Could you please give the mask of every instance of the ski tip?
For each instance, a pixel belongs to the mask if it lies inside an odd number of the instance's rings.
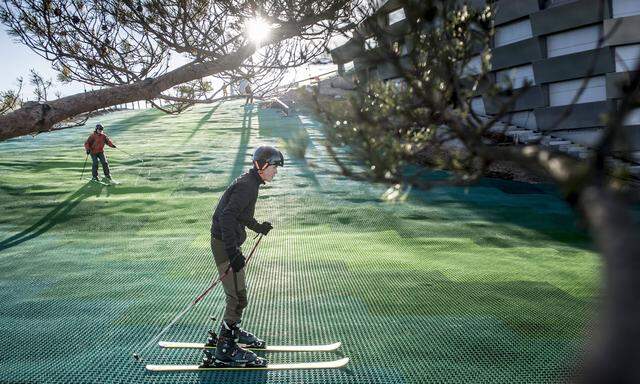
[[[321,345],[313,346],[307,346],[309,347],[302,346],[300,350],[304,350],[304,348],[308,348],[308,350],[313,351],[324,351],[328,352],[337,350],[338,349],[342,346],[342,342],[339,341],[334,343]]]
[[[335,365],[337,368],[341,368],[346,366],[350,361],[350,359],[349,357],[345,357],[343,358],[335,361]]]

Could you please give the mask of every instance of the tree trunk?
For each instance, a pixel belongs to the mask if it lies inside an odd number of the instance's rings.
[[[29,134],[34,134],[51,130],[55,124],[82,113],[88,112],[112,106],[136,101],[153,99],[163,91],[180,84],[236,68],[247,58],[252,54],[255,48],[250,46],[245,46],[234,54],[214,62],[192,63],[185,65],[154,79],[148,79],[136,83],[80,93],[43,104],[34,102],[26,103],[22,108],[7,114],[0,116],[0,141]]]
[[[640,383],[640,234],[636,229],[630,208],[620,196],[602,186],[590,186],[583,191],[579,200],[580,207],[588,221],[593,236],[604,260],[603,282],[604,290],[600,322],[597,336],[588,347],[584,378],[579,381],[589,383]]]

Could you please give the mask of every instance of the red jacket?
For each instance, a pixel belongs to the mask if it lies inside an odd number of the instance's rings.
[[[103,133],[95,132],[89,136],[84,145],[86,150],[90,150],[93,155],[98,153],[103,152],[105,144],[113,148],[117,148],[111,141],[108,136]]]

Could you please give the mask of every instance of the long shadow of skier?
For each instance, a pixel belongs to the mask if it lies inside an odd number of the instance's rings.
[[[211,108],[211,110],[204,115],[197,123],[195,128],[189,135],[185,140],[183,144],[187,144],[198,132],[202,127],[203,125],[207,123],[213,114],[219,107],[222,103],[222,101]]]
[[[39,220],[28,228],[6,239],[0,241],[0,251],[10,248],[37,237],[48,231],[57,224],[63,223],[69,219],[68,214],[83,200],[92,195],[99,196],[106,186],[92,182],[88,182]]]
[[[247,158],[247,153],[251,130],[252,108],[250,105],[249,107],[245,107],[245,111],[243,117],[241,132],[241,136],[239,145],[229,178],[227,184],[229,184],[236,178],[241,174],[244,168],[245,159]]]
[[[280,139],[283,143],[284,147],[289,151],[290,158],[286,159],[288,163],[298,166],[301,172],[299,175],[309,180],[315,188],[320,189],[321,186],[315,172],[303,154],[305,153],[308,146],[315,147],[316,145],[310,138],[305,128],[297,117],[293,116],[284,118],[274,111],[270,109],[262,109],[258,111],[259,131],[260,136],[266,136]]]
[[[164,112],[154,109],[148,109],[135,114],[135,115],[128,117],[121,120],[117,120],[108,125],[108,129],[109,137],[113,139],[118,139],[120,135],[135,127],[139,128],[139,127],[153,122],[166,115]]]

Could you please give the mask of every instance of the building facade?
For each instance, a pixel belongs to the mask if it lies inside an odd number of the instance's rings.
[[[495,3],[494,23],[495,32],[492,44],[491,77],[499,85],[509,84],[514,88],[521,88],[527,80],[532,86],[511,109],[509,119],[511,127],[518,132],[531,133],[530,138],[551,137],[566,147],[572,146],[589,148],[597,142],[603,131],[602,115],[616,109],[621,96],[621,84],[628,80],[631,72],[640,65],[640,0],[502,0]],[[395,82],[398,75],[391,66],[376,61],[369,53],[376,43],[366,38],[354,38],[331,52],[344,77],[357,77],[361,80],[376,79]],[[618,149],[632,149],[627,159],[640,164],[640,109],[628,116],[624,124],[624,143],[619,143]],[[374,21],[390,30],[401,30],[406,20],[401,3],[395,0],[378,3]],[[480,114],[490,115],[498,111],[496,100],[480,93],[472,102],[473,109]],[[574,105],[570,105],[585,80],[586,87]],[[484,1],[466,1],[473,6],[484,6]],[[572,112],[557,125],[559,118],[565,114],[569,107]],[[403,43],[398,42],[399,50],[404,50]],[[480,62],[479,55],[471,64]]]

